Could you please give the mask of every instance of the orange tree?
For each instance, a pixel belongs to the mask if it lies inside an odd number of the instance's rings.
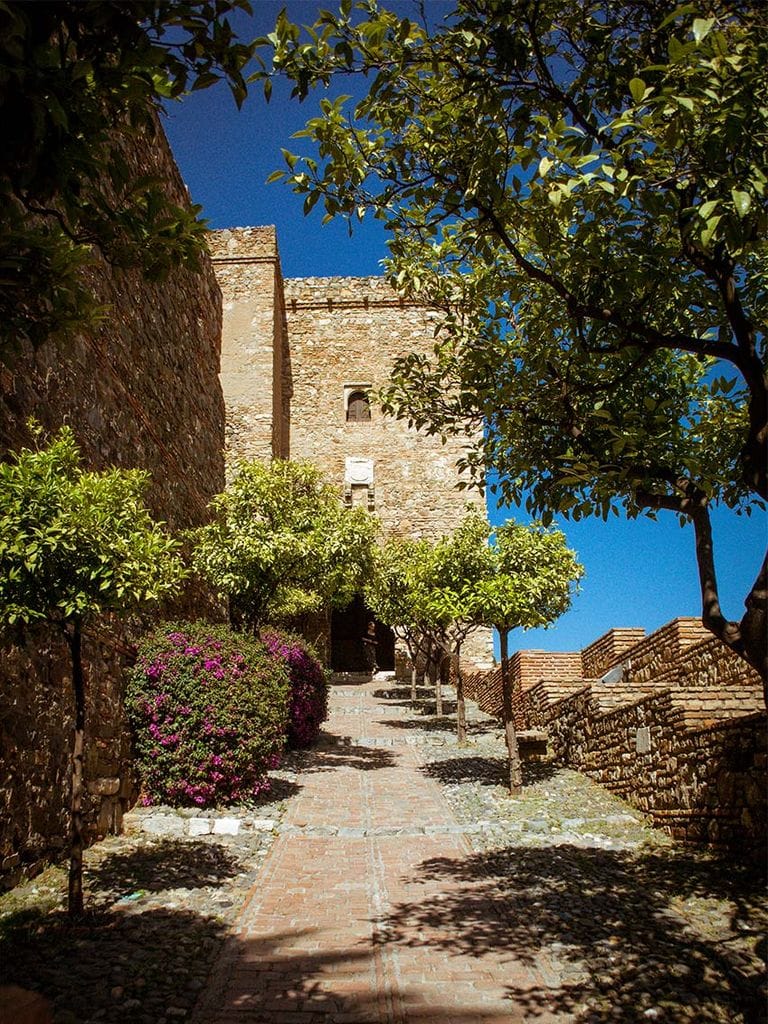
[[[527,526],[511,520],[496,530],[490,550],[489,571],[479,582],[476,594],[476,607],[479,620],[496,628],[500,635],[503,712],[509,760],[509,787],[512,794],[518,792],[522,784],[520,761],[514,720],[512,682],[509,674],[508,639],[510,630],[521,627],[525,629],[550,625],[570,607],[574,590],[583,574],[583,568],[577,560],[575,553],[566,546],[566,539],[561,531],[534,523]]]
[[[129,609],[176,593],[187,573],[177,554],[178,544],[152,519],[142,500],[149,476],[140,470],[85,471],[81,467],[78,447],[70,429],[64,426],[47,446],[15,453],[8,462],[0,464],[0,623],[9,627],[37,622],[47,623],[62,634],[70,653],[74,708],[70,800],[71,819],[68,908],[71,915],[83,910],[82,871],[83,837],[82,809],[86,690],[82,653],[83,627],[102,613]],[[40,441],[40,429],[32,427]]]

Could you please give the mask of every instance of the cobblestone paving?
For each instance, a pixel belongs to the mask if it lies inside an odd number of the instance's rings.
[[[472,705],[469,744],[457,747],[451,718],[433,719],[426,690],[412,709],[407,690],[387,681],[335,687],[332,717],[318,751],[294,757],[276,776],[272,798],[256,807],[194,814],[151,808],[131,815],[131,830],[87,851],[88,916],[73,926],[61,915],[65,873],[56,868],[0,899],[0,980],[36,989],[55,999],[56,1024],[162,1024],[194,1018],[194,1024],[366,1024],[450,1024],[644,1021],[755,1024],[766,1019],[763,991],[766,915],[765,882],[735,863],[677,848],[628,806],[576,773],[543,764],[526,764],[524,794],[514,801],[505,794],[503,733]]]

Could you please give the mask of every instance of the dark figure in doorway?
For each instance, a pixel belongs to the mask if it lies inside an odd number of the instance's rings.
[[[373,676],[378,671],[377,658],[377,646],[376,627],[374,621],[369,621],[366,632],[362,635],[363,650],[366,668]]]

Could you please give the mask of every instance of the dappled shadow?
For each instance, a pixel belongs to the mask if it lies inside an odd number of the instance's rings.
[[[380,719],[377,724],[401,730],[417,730],[427,732],[442,732],[456,735],[456,719],[444,716],[440,718],[434,717],[424,717],[405,719]],[[467,722],[467,735],[471,737],[487,735],[488,731],[487,726],[481,722]]]
[[[473,782],[486,786],[501,786],[507,788],[509,783],[509,771],[507,756],[495,757],[469,755],[462,757],[436,761],[423,766],[421,770],[427,775],[445,784],[453,784]],[[522,762],[523,787],[552,777],[558,772],[558,766],[549,763]]]
[[[270,775],[269,778],[269,789],[264,792],[263,795],[253,801],[248,805],[248,809],[252,811],[257,811],[262,807],[267,806],[276,802],[286,800],[298,794],[303,787],[298,783],[291,779],[287,779]]]
[[[156,892],[174,888],[201,888],[220,885],[225,879],[233,877],[241,870],[238,859],[225,847],[218,843],[192,840],[161,839],[151,845],[143,845],[132,852],[108,854],[100,863],[89,868],[89,888],[111,893],[116,897],[137,890]]]
[[[5,917],[0,934],[0,983],[16,985],[39,992],[54,1001],[56,1021],[136,1022],[164,1018],[168,1006],[190,1011],[226,938],[226,927],[215,919],[183,910],[156,909],[126,912],[116,909],[91,911],[73,922],[61,911],[45,914],[31,912]]]
[[[410,719],[379,719],[376,724],[399,730],[417,730],[427,732],[434,732],[455,733],[456,729],[455,719],[444,716],[440,718],[429,717]]]
[[[764,897],[764,880],[735,865],[690,854],[644,854],[563,846],[540,849],[509,848],[460,858],[436,858],[422,862],[407,881],[425,886],[423,898],[397,905],[383,924],[382,941],[414,949],[427,947],[450,956],[494,954],[546,977],[547,987],[533,987],[524,971],[509,970],[508,993],[515,1004],[530,1014],[579,1012],[576,1019],[594,1022],[652,1020],[756,1024],[764,1019],[765,997],[758,936],[744,938],[744,928],[763,931],[758,904]],[[693,929],[685,916],[686,900],[720,900],[730,901],[730,919],[708,922],[706,934]]]
[[[308,774],[333,771],[341,767],[348,767],[366,771],[392,767],[396,764],[395,753],[391,750],[355,744],[338,737],[325,736],[312,752],[301,771]]]
[[[372,696],[377,699],[386,700],[392,703],[398,703],[411,706],[414,702],[411,699],[411,690],[409,684],[408,686],[392,687],[373,691]],[[416,696],[416,704],[422,704],[431,700],[434,701],[435,691],[433,686],[428,687],[417,687]]]

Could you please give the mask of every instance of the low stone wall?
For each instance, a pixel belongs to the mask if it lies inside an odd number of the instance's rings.
[[[571,654],[554,663],[560,671],[530,683],[531,671],[542,652],[518,652],[513,660],[513,704],[517,728],[548,731],[551,754],[557,762],[583,771],[642,810],[679,839],[739,848],[747,855],[764,849],[766,822],[766,745],[768,740],[762,687],[756,673],[704,629],[698,620],[681,618],[632,643],[638,630],[613,630],[580,653],[582,665],[602,675],[617,663],[628,666],[618,682],[565,677]],[[468,692],[487,712],[501,716],[501,670],[470,677]]]
[[[40,627],[30,632],[27,643],[12,649],[0,661],[0,743],[3,755],[3,773],[0,782],[0,805],[3,809],[2,856],[2,885],[8,888],[25,876],[34,876],[49,862],[58,858],[66,846],[69,827],[68,799],[71,742],[74,714],[69,651],[62,638]],[[88,842],[120,829],[123,813],[135,799],[135,786],[130,767],[130,740],[123,717],[123,668],[132,651],[115,637],[91,631],[84,636],[83,650],[86,687],[86,744],[84,814]]]
[[[692,645],[683,653],[677,664],[677,680],[680,685],[692,688],[762,686],[760,676],[744,660],[736,655],[716,638],[708,634],[706,639]]]
[[[689,727],[684,705],[676,703],[674,690],[658,690],[637,701],[600,714],[589,686],[553,705],[548,700],[545,686],[538,685],[523,696],[526,704],[525,726],[548,730],[552,754],[557,762],[584,772],[653,818],[656,824],[683,840],[735,847],[762,856],[766,825],[766,715],[753,714],[696,728]]]
[[[712,634],[703,626],[700,619],[688,618],[676,618],[625,651],[620,661],[628,665],[625,674],[625,681],[634,684],[668,685],[679,681],[679,665],[684,652],[692,645],[711,638]]]

